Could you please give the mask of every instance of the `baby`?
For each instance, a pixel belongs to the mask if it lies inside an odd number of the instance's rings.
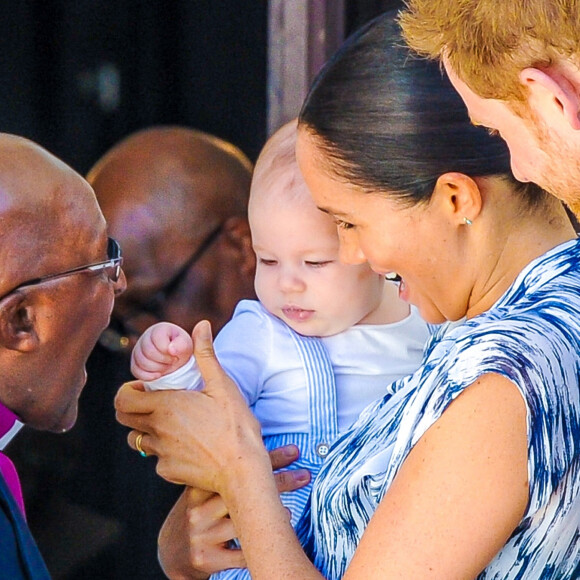
[[[270,449],[292,443],[298,446],[302,456],[293,466],[307,468],[314,479],[333,441],[350,426],[369,403],[384,395],[386,386],[399,377],[412,373],[420,365],[424,346],[429,334],[427,325],[409,305],[399,299],[397,285],[371,270],[368,264],[348,265],[340,262],[337,227],[332,218],[316,207],[302,178],[295,160],[296,122],[292,121],[277,131],[266,144],[257,161],[252,182],[248,212],[253,246],[257,259],[255,286],[258,301],[244,300],[239,303],[232,318],[215,338],[215,350],[220,363],[237,384],[261,424],[265,445]],[[190,335],[178,326],[162,322],[151,327],[141,336],[132,354],[132,373],[150,388],[203,388],[202,381],[192,356],[193,344]],[[310,493],[310,486],[283,495],[282,500],[291,511],[293,526],[297,523]],[[228,570],[218,574],[219,578],[249,578],[245,570]]]

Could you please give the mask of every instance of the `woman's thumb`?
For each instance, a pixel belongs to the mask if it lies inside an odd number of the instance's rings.
[[[203,379],[205,385],[204,390],[207,394],[218,385],[223,385],[219,388],[229,388],[231,381],[217,360],[213,346],[211,326],[207,320],[202,320],[193,329],[192,335],[194,346],[194,355]]]

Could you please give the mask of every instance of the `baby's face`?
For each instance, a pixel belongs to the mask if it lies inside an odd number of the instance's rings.
[[[347,265],[339,262],[339,243],[336,225],[331,217],[318,210],[306,193],[290,199],[277,196],[268,199],[264,197],[258,207],[254,205],[250,213],[250,222],[253,244],[257,259],[255,286],[257,295],[266,309],[300,334],[308,336],[329,336],[340,332],[362,321],[378,308],[382,298],[385,281],[381,276],[373,272],[367,264],[357,265]]]

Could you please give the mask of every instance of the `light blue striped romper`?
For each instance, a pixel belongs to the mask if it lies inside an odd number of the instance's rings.
[[[352,327],[340,336],[323,338],[305,337],[294,332],[284,323],[266,311],[259,302],[244,300],[238,306],[232,320],[216,337],[215,347],[218,358],[226,370],[238,384],[243,395],[262,424],[265,445],[269,449],[292,443],[300,448],[300,459],[292,464],[292,468],[304,467],[310,471],[314,480],[332,444],[338,435],[341,424],[338,414],[341,407],[337,401],[337,380],[349,379],[355,389],[356,411],[350,408],[348,427],[366,405],[383,395],[387,386],[395,378],[411,373],[419,366],[428,332],[427,326],[414,311],[406,320],[390,325]],[[293,526],[299,520],[311,491],[311,484],[301,489],[283,494],[281,500],[291,510]],[[246,569],[231,569],[212,575],[212,580],[251,578]],[[337,359],[331,360],[330,351]]]
[[[314,485],[310,503],[297,529],[302,543],[325,578],[334,580],[342,577],[369,521],[413,446],[461,392],[483,374],[498,373],[508,378],[518,387],[527,406],[528,440],[529,503],[523,518],[507,543],[479,576],[479,580],[567,580],[580,578],[580,242],[576,240],[559,246],[528,265],[511,287],[489,311],[464,323],[445,325],[434,335],[426,351],[424,363],[416,373],[392,384],[386,396],[366,409],[350,431],[340,437],[328,456]]]

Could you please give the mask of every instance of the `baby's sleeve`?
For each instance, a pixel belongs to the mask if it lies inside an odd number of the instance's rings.
[[[259,397],[263,383],[263,370],[270,354],[271,337],[273,333],[272,322],[263,311],[259,303],[251,301],[242,301],[236,308],[233,317],[222,329],[215,338],[214,345],[216,356],[224,370],[237,384],[248,405],[252,405]],[[193,355],[186,364],[168,375],[144,383],[147,390],[176,390],[180,389],[199,390],[203,389],[203,380]]]
[[[273,332],[271,319],[263,312],[259,303],[252,301],[242,301],[235,310],[233,318],[225,325],[215,339],[214,346],[218,360],[226,372],[237,384],[248,405],[252,405],[259,397],[264,383],[264,370],[269,359]]]
[[[202,378],[197,364],[193,355],[184,366],[166,375],[151,381],[144,381],[145,388],[148,390],[200,390],[203,386]]]

